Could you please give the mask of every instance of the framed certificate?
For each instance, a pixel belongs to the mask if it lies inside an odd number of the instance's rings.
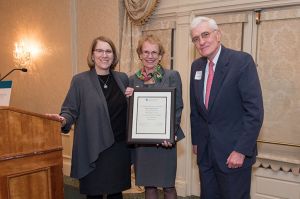
[[[160,144],[165,140],[171,143],[174,143],[175,117],[175,88],[135,88],[133,95],[129,99],[128,124],[128,133],[127,140],[129,143],[152,144]]]

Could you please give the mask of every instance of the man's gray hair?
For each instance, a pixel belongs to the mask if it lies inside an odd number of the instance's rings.
[[[192,21],[190,25],[190,32],[199,25],[205,22],[208,22],[210,28],[214,30],[218,30],[218,26],[215,20],[207,17],[198,16],[200,17],[195,17]]]

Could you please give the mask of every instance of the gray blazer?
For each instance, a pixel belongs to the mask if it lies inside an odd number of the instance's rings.
[[[154,87],[158,88],[175,87],[176,89],[176,121],[175,134],[177,137],[178,141],[184,138],[185,137],[183,132],[180,126],[182,110],[183,110],[182,89],[182,85],[180,75],[177,71],[173,70],[163,69],[163,77],[161,81],[155,83]],[[144,81],[139,79],[136,75],[132,75],[130,78],[129,82],[129,86],[133,88],[136,87],[144,87]]]
[[[90,71],[83,72],[74,76],[69,90],[62,106],[60,115],[66,118],[66,125],[62,127],[62,132],[67,134],[70,130],[72,125],[75,124],[73,146],[72,154],[71,177],[78,178],[82,178],[95,169],[95,163],[100,153],[111,146],[114,142],[114,137],[110,121],[110,118],[105,97],[102,91],[95,69],[91,69]],[[112,74],[122,92],[125,92],[125,89],[128,85],[128,78],[126,74],[121,72],[111,71]]]

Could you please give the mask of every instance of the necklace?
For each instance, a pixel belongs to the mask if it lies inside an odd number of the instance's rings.
[[[102,77],[99,77],[99,80],[104,84],[103,88],[106,89],[108,88],[108,84],[107,84],[110,77],[110,76],[109,74],[105,82],[100,78]]]

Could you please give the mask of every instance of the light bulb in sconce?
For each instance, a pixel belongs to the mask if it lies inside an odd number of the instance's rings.
[[[16,43],[15,44],[15,48],[13,52],[14,61],[16,66],[29,66],[31,62],[31,54],[29,50],[25,45],[23,41]]]
[[[36,43],[32,42],[24,42],[22,39],[22,41],[15,43],[15,48],[13,52],[14,61],[16,66],[19,67],[27,67],[31,65],[33,56],[37,56],[40,52],[41,51],[39,47]]]

